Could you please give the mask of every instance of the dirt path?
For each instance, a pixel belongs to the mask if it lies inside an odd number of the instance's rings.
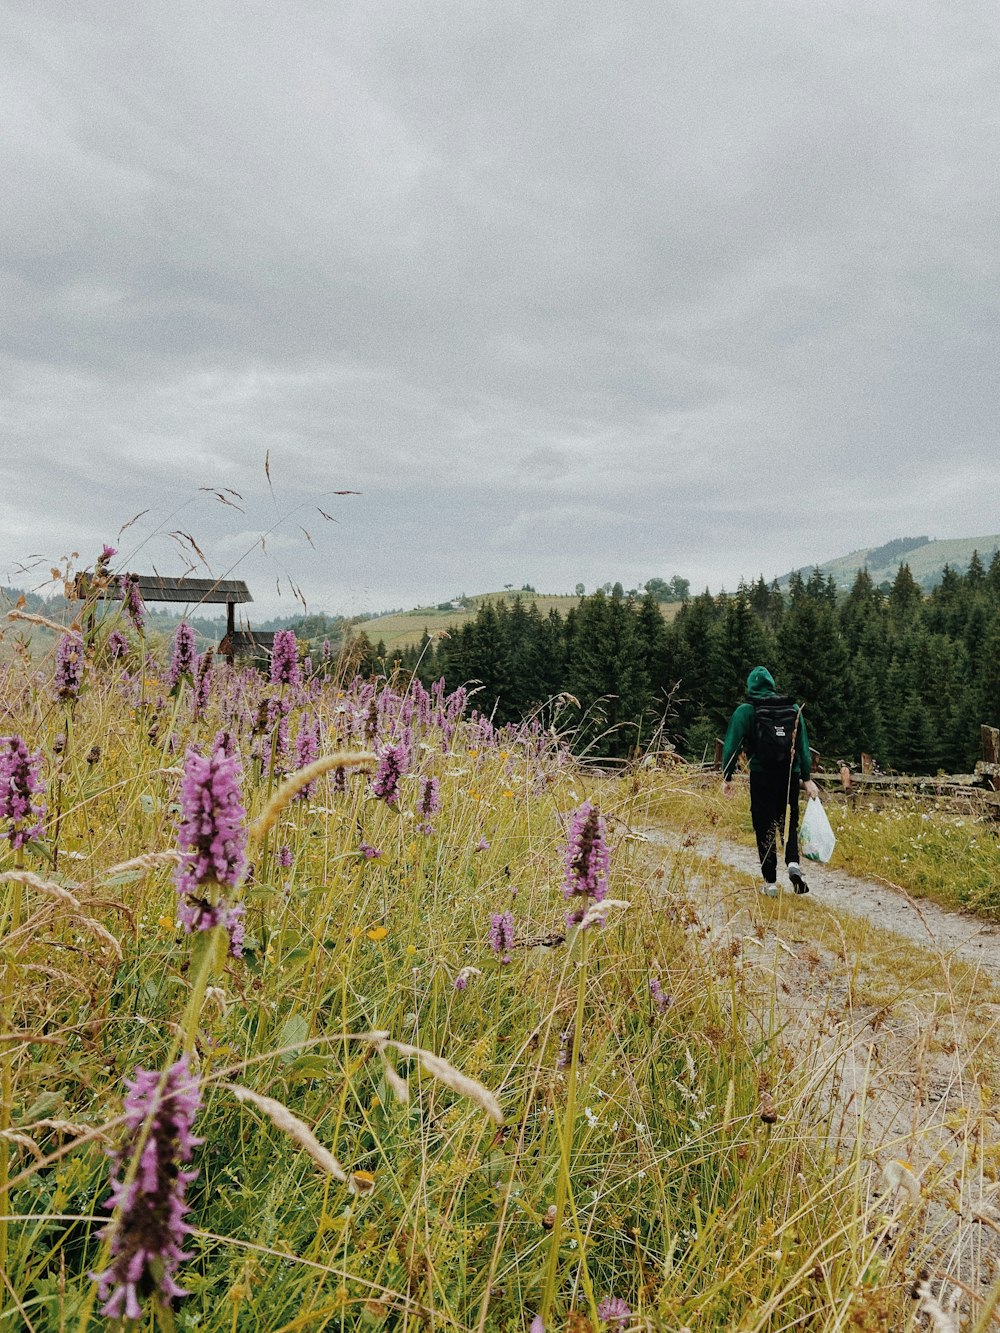
[[[810,885],[809,903],[870,921],[873,926],[899,936],[912,944],[984,969],[1000,981],[1000,928],[969,915],[946,910],[929,901],[912,899],[902,890],[888,884],[856,877],[845,871],[806,862],[803,870]],[[649,842],[678,850],[685,845],[702,857],[712,858],[759,880],[759,864],[755,848],[712,836],[701,836],[693,844],[674,833],[653,829],[645,831]],[[783,897],[796,901],[785,883]]]
[[[869,1198],[886,1189],[885,1169],[904,1161],[921,1203],[920,1260],[943,1281],[941,1293],[953,1292],[952,1278],[984,1293],[1000,1275],[1000,1103],[993,1092],[1000,1084],[1000,928],[908,897],[903,891],[835,869],[809,864],[810,893],[800,898],[787,889],[775,900],[758,894],[759,866],[754,848],[712,836],[649,828],[641,836],[664,872],[664,894],[679,908],[689,904],[692,933],[719,976],[730,975],[749,1003],[750,1036],[768,1038],[788,1074],[772,1089],[779,1121],[825,1123],[836,1169],[843,1169],[860,1152]],[[894,1218],[906,1201],[896,1193]]]

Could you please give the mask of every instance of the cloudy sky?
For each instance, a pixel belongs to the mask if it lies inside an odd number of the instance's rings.
[[[83,563],[134,514],[147,510],[119,542],[129,568],[183,572],[182,532],[194,537],[216,575],[236,567],[268,610],[292,610],[291,578],[316,610],[345,611],[406,605],[528,581],[544,592],[679,573],[713,589],[903,535],[962,536],[999,531],[998,368],[1000,364],[1000,8],[990,0],[256,0],[0,0],[0,303],[0,581],[32,584],[18,563],[79,550]],[[237,510],[199,488],[238,492]]]

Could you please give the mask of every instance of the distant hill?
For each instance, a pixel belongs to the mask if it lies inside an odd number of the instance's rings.
[[[486,602],[510,602],[519,597],[524,606],[536,605],[543,617],[554,609],[563,617],[581,601],[576,594],[539,594],[531,590],[515,589],[479,594],[462,598],[461,603],[443,604],[383,615],[351,624],[352,632],[364,632],[373,645],[382,641],[388,650],[399,649],[420,642],[425,628],[429,634],[438,631],[452,632],[476,617],[479,607]],[[671,620],[680,608],[681,602],[658,604],[664,619]]]
[[[901,563],[907,563],[914,578],[925,590],[930,590],[939,582],[945,565],[949,564],[959,572],[965,572],[973,554],[977,550],[984,565],[988,566],[993,556],[1000,548],[1000,534],[979,537],[933,540],[926,536],[897,538],[881,546],[853,551],[849,554],[821,563],[804,567],[799,572],[807,577],[817,567],[824,576],[832,576],[839,589],[849,589],[859,569],[866,568],[876,584],[894,579]],[[791,572],[778,579],[779,586],[786,587],[791,577]]]

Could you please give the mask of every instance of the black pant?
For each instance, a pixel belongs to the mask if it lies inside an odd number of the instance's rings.
[[[798,808],[799,778],[793,775],[789,784],[788,773],[750,772],[751,817],[756,839],[764,882],[775,884],[777,871],[777,848],[784,838],[786,806],[789,812],[787,839],[784,846],[785,864],[798,863],[798,834],[799,812]]]

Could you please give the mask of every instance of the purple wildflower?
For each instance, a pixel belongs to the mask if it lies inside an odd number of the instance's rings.
[[[496,953],[504,954],[503,962],[511,961],[509,951],[514,947],[514,923],[512,914],[509,910],[502,913],[492,915],[488,934],[488,942],[491,949]]]
[[[389,744],[382,749],[376,773],[371,783],[371,791],[374,796],[385,801],[388,806],[395,806],[400,798],[399,784],[409,765],[410,756],[406,746]]]
[[[318,719],[302,718],[296,738],[295,759],[295,768],[304,768],[318,758],[320,753],[320,725]],[[307,800],[312,794],[316,783],[309,783],[296,794],[296,800]]]
[[[113,1155],[115,1162],[107,1208],[119,1211],[118,1224],[110,1223],[104,1234],[111,1237],[111,1263],[102,1273],[90,1275],[96,1282],[105,1318],[137,1320],[142,1317],[142,1300],[156,1294],[165,1303],[186,1294],[173,1278],[181,1262],[191,1256],[181,1248],[192,1229],[184,1219],[189,1207],[185,1201],[186,1187],[198,1172],[183,1169],[202,1140],[193,1136],[192,1127],[200,1102],[198,1083],[184,1055],[165,1074],[137,1068],[125,1101],[126,1141]],[[134,1178],[126,1184],[130,1161],[139,1154]]]
[[[333,792],[347,792],[347,773],[344,766],[339,765],[334,768],[330,784]]]
[[[176,629],[173,640],[171,659],[166,678],[167,685],[171,690],[176,689],[184,676],[193,681],[198,659],[195,634],[187,622],[182,620]]]
[[[329,639],[325,638],[323,641],[321,651],[321,659],[324,666],[329,664],[331,657],[331,645]]]
[[[454,983],[454,989],[458,991],[463,991],[467,989],[469,980],[468,976],[460,972],[456,977]]]
[[[95,583],[100,587],[106,587],[109,580],[109,571],[108,567],[111,560],[117,553],[117,548],[105,543],[95,565]]]
[[[377,848],[363,840],[362,841],[359,848],[359,857],[363,860],[369,860],[381,858],[383,854],[381,849]]]
[[[198,658],[197,671],[194,682],[194,708],[196,717],[200,715],[207,706],[211,694],[214,653],[213,648],[209,648]]]
[[[75,700],[79,695],[82,681],[83,665],[83,640],[79,634],[70,633],[63,636],[58,647],[53,685],[57,699],[64,701]]]
[[[564,868],[563,892],[566,898],[588,898],[596,904],[606,897],[610,857],[605,838],[605,823],[597,808],[587,800],[575,811],[572,818],[564,856]],[[568,924],[578,924],[584,918],[587,903],[568,914]]]
[[[665,1011],[669,1006],[671,1002],[671,996],[663,991],[660,981],[655,977],[649,978],[649,990],[651,998],[661,1012]]]
[[[182,821],[179,833],[180,843],[188,849],[176,880],[180,892],[191,892],[210,880],[232,888],[238,884],[245,868],[246,818],[239,788],[240,766],[237,756],[226,752],[225,744],[218,744],[206,758],[193,748],[187,750],[181,794]]]
[[[427,819],[439,811],[440,807],[440,792],[439,779],[433,776],[423,778],[419,803],[419,812]]]
[[[145,620],[145,606],[141,594],[137,575],[125,573],[120,576],[119,583],[124,609],[136,630],[142,632]]]
[[[287,629],[275,631],[271,658],[270,680],[273,685],[299,685],[301,677],[297,649],[297,641],[293,630]]]
[[[39,775],[42,762],[42,753],[30,754],[26,744],[19,735],[0,738],[0,819],[7,821],[8,826],[2,835],[8,839],[14,850],[20,850],[29,841],[42,833],[42,821],[46,808],[44,803],[32,798],[45,791],[45,784]]]
[[[291,867],[293,863],[293,854],[289,845],[282,845],[277,854],[278,865],[282,868],[287,869]]]
[[[116,661],[126,657],[129,650],[128,638],[119,630],[114,630],[109,635],[106,643],[107,653],[111,660]]]
[[[621,1297],[604,1297],[599,1303],[597,1309],[598,1318],[602,1320],[611,1328],[620,1328],[627,1323],[631,1316],[631,1309]]]
[[[237,957],[242,934],[241,907],[230,907],[223,897],[214,904],[206,894],[212,885],[233,888],[239,884],[246,867],[246,818],[239,787],[240,765],[228,733],[220,732],[208,757],[203,757],[193,747],[187,750],[181,793],[182,820],[178,837],[185,854],[176,876],[176,887],[182,901],[178,916],[187,931],[204,930],[223,924],[230,932],[230,951]],[[238,940],[233,929],[240,926]]]
[[[545,1326],[541,1314],[536,1314],[532,1320],[529,1329],[529,1333],[545,1333]]]
[[[481,836],[474,849],[477,852],[481,852],[489,850],[490,844],[486,838]]]

